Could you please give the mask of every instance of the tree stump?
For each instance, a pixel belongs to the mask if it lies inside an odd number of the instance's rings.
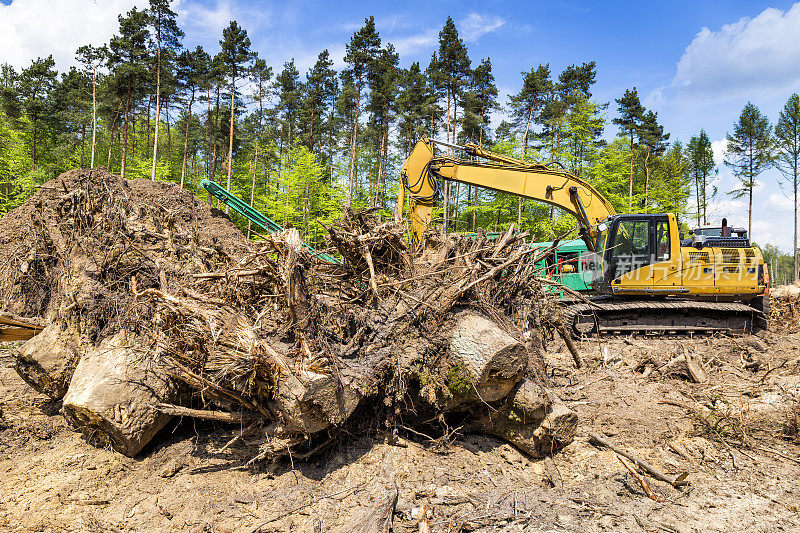
[[[151,360],[147,360],[142,353],[129,345],[123,332],[102,342],[83,356],[74,372],[67,392],[63,401],[63,414],[73,427],[83,433],[89,441],[96,445],[110,444],[117,451],[131,457],[135,456],[172,417],[156,409],[159,403],[171,403],[175,398],[175,391],[166,377],[166,373],[155,371]]]

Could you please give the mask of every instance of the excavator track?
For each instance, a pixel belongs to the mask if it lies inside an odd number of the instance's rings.
[[[576,338],[588,335],[691,335],[716,333],[733,334],[749,334],[765,327],[767,317],[763,312],[743,303],[723,303],[672,299],[658,300],[622,300],[605,296],[597,296],[582,300],[562,300],[564,324]]]

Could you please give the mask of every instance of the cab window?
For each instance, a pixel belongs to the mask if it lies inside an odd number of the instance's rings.
[[[649,247],[649,221],[645,220],[622,220],[618,225],[614,240],[612,251],[612,257],[637,256],[648,255]]]
[[[656,222],[656,261],[665,261],[669,260],[670,256],[669,225],[667,220],[660,220]]]

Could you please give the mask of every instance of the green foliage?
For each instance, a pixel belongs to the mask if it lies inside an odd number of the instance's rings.
[[[702,129],[700,134],[691,138],[687,147],[687,169],[695,184],[695,194],[697,207],[696,211],[697,225],[704,224],[707,222],[706,211],[708,203],[708,187],[711,174],[715,167],[711,142],[706,132]]]
[[[749,202],[748,211],[748,234],[752,239],[752,208],[753,192],[756,185],[755,178],[774,163],[774,141],[769,120],[756,106],[749,101],[743,109],[738,121],[734,124],[733,133],[727,135],[727,143],[725,164],[731,168],[735,176],[739,181],[739,187],[729,192],[734,198],[747,197]]]
[[[473,66],[452,17],[443,22],[436,51],[427,67],[416,62],[400,69],[400,56],[391,44],[383,46],[373,18],[367,18],[346,45],[345,68],[337,73],[332,55],[324,49],[308,72],[300,73],[292,60],[280,67],[255,58],[246,30],[233,20],[225,30],[213,57],[200,47],[180,52],[182,33],[169,0],[150,0],[148,10],[134,9],[119,17],[119,30],[105,46],[80,46],[75,55],[82,68],[56,73],[52,58],[38,58],[22,72],[0,64],[0,213],[19,205],[38,185],[68,169],[88,164],[94,151],[95,166],[106,165],[129,178],[151,178],[152,159],[156,159],[155,178],[180,184],[206,199],[199,182],[204,178],[217,180],[279,222],[296,226],[312,244],[321,245],[325,225],[339,216],[344,205],[375,207],[384,219],[392,216],[403,160],[421,137],[438,137],[444,130],[451,141],[473,142],[518,159],[556,163],[593,184],[619,212],[673,212],[683,219],[704,213],[713,165],[710,141],[703,130],[687,144],[671,143],[655,112],[644,108],[634,87],[617,100],[619,137],[604,140],[606,104],[591,97],[597,73],[594,61],[568,66],[556,76],[545,63],[522,72],[517,93],[508,98],[509,118],[492,131],[492,120],[500,105],[490,57]],[[575,218],[549,205],[473,186],[450,184],[448,197],[434,208],[434,217],[447,220],[453,231],[502,230],[514,223],[540,241],[575,230]],[[800,121],[800,99],[795,95],[783,110],[774,134],[781,142],[778,156],[790,187],[796,184],[795,128]],[[743,170],[742,158],[732,149],[728,161]],[[691,189],[695,191],[698,209],[688,207]],[[231,218],[244,229],[247,222],[232,212]],[[92,151],[92,126],[96,117],[96,145]],[[737,130],[732,136],[737,142],[749,133]],[[156,101],[163,107],[159,117],[155,117]],[[158,158],[151,158],[156,143]]]

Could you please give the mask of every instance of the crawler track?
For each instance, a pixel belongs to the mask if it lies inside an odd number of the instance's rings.
[[[764,313],[746,304],[740,303],[725,303],[684,300],[622,300],[606,296],[590,297],[588,302],[573,300],[564,302],[564,321],[574,337],[597,334],[604,335],[686,335],[718,333],[735,334],[748,334],[763,328],[766,317]]]

